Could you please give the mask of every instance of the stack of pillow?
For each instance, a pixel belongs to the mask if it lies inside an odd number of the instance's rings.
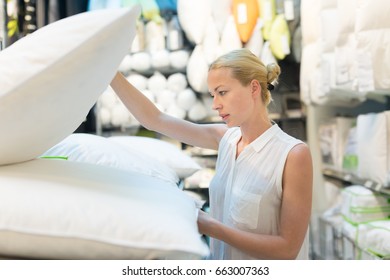
[[[0,127],[2,134],[0,141],[0,256],[14,258],[78,259],[161,259],[202,258],[209,253],[197,230],[194,202],[171,182],[168,176],[175,178],[175,174],[165,174],[165,180],[152,170],[147,174],[134,170],[127,170],[91,162],[76,162],[71,160],[39,158],[46,151],[62,142],[81,124],[99,96],[111,81],[122,59],[128,51],[135,33],[135,22],[140,12],[139,6],[129,9],[114,9],[94,11],[76,15],[51,24],[18,41],[0,53]]]
[[[390,256],[390,247],[388,246],[390,239],[390,196],[380,193],[376,193],[365,187],[357,185],[353,185],[345,188],[342,192],[342,196],[341,213],[345,221],[344,228],[344,233],[347,233],[350,238],[355,241],[358,248],[376,255],[376,256],[382,258]]]

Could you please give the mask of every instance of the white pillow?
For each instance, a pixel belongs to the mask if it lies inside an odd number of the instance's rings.
[[[386,186],[390,185],[390,111],[383,111],[385,112],[362,114],[358,115],[357,120],[357,141],[358,165],[357,173],[359,177],[372,180]]]
[[[199,0],[195,2],[191,1],[183,0],[178,0],[177,3],[178,18],[181,26],[187,37],[191,42],[197,45],[202,43],[204,38],[205,33],[208,27],[207,25],[208,21],[207,20],[211,14],[211,6],[208,0]]]
[[[386,259],[390,257],[390,220],[384,220],[382,221],[377,221],[358,225],[357,243],[359,247]]]
[[[241,40],[234,20],[234,17],[235,16],[231,15],[227,18],[226,23],[221,36],[220,45],[221,50],[220,51],[221,53],[217,56],[225,54],[233,50],[237,49],[242,48],[243,45]]]
[[[203,45],[196,45],[189,59],[186,70],[187,72],[187,76],[188,82],[192,89],[193,89],[197,92],[204,94],[208,93],[208,89],[207,80],[208,70],[209,66],[206,60],[204,49]]]
[[[124,147],[113,142],[104,137],[90,134],[76,133],[69,136],[59,143],[47,151],[41,156],[55,156],[63,156],[72,161],[82,162],[113,167],[136,172],[165,180],[174,184],[179,182],[179,179],[175,171],[165,164],[159,162],[139,151],[125,149]]]
[[[390,207],[389,196],[382,194],[376,194],[371,190],[365,187],[357,185],[347,187],[342,190],[342,202],[340,211],[344,218],[349,222],[353,224],[363,223],[378,220],[388,219],[390,212]]]
[[[185,178],[191,175],[197,171],[201,169],[200,165],[194,161],[191,157],[186,154],[176,146],[168,142],[154,138],[137,136],[113,136],[108,138],[108,139],[124,146],[131,151],[136,150],[141,152],[157,160],[166,164],[176,171],[177,175],[181,178]]]
[[[99,96],[109,84],[128,50],[135,33],[135,23],[141,11],[138,6],[131,9],[112,9],[81,13],[50,24],[19,40],[4,50],[0,52],[0,126],[2,133],[0,140],[0,165],[25,161],[35,158],[70,134],[82,123]]]
[[[137,173],[101,166],[62,160],[37,159],[23,163],[0,167],[0,255],[21,258],[53,259],[198,259],[208,255],[208,248],[202,240],[197,228],[195,202],[181,191],[165,181]]]

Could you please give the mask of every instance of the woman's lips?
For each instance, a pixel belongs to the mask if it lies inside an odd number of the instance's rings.
[[[221,114],[220,116],[224,122],[225,121],[228,119],[229,115],[230,114]]]

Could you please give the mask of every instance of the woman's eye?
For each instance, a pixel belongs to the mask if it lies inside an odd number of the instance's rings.
[[[222,96],[226,94],[226,91],[220,91],[218,92],[220,96]]]

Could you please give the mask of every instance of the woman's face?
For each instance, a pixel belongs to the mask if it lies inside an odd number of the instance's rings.
[[[213,98],[213,109],[218,111],[220,117],[229,127],[240,126],[249,118],[254,109],[254,101],[252,91],[252,85],[244,86],[240,83],[240,81],[232,77],[231,69],[227,68],[211,69],[208,74],[208,86],[210,94]]]

